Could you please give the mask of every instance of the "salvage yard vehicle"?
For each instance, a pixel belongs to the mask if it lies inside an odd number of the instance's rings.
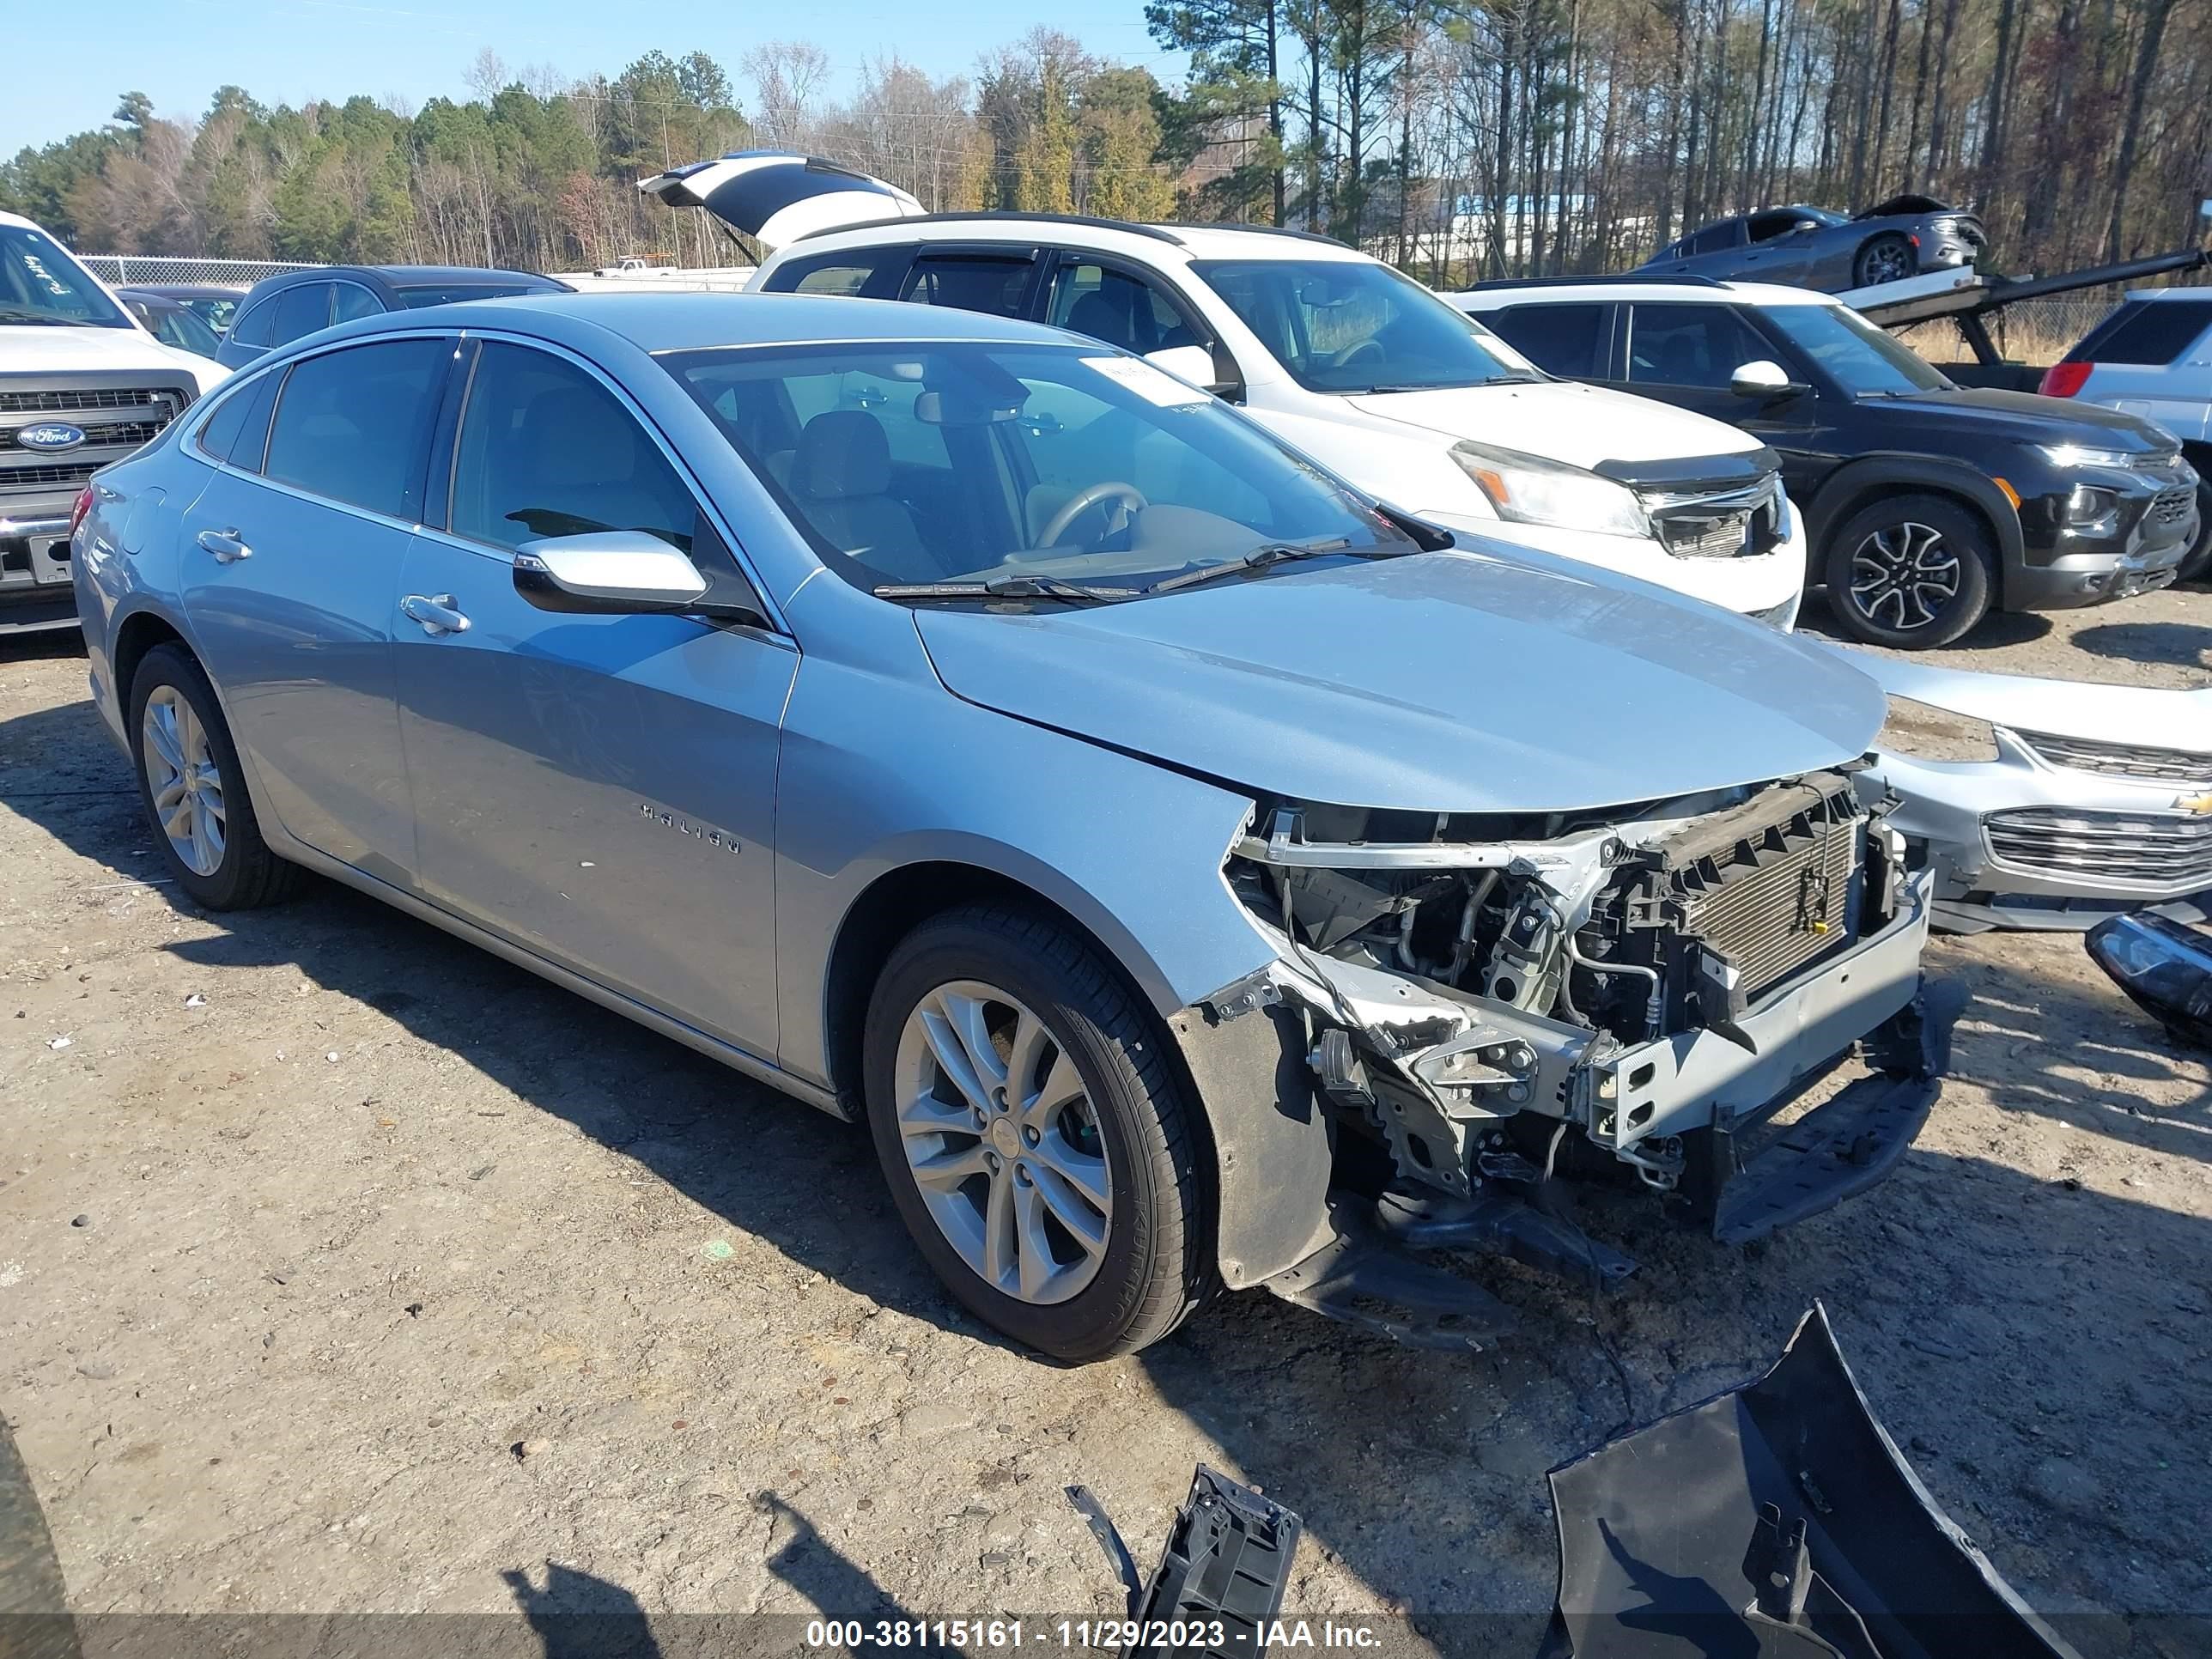
[[[542,295],[362,319],[276,355],[87,495],[76,546],[94,705],[130,759],[177,890],[213,908],[273,901],[307,867],[383,898],[830,1112],[866,1119],[901,1217],[954,1295],[1018,1341],[1074,1362],[1154,1342],[1224,1281],[1317,1307],[1441,1341],[1486,1342],[1506,1316],[1478,1286],[1413,1252],[1482,1244],[1610,1281],[1633,1264],[1558,1217],[1550,1182],[1607,1178],[1736,1240],[1809,1214],[1880,1179],[1903,1155],[1938,1091],[1943,1029],[1919,994],[1930,900],[1860,762],[1884,715],[1881,692],[1827,648],[1581,562],[1452,539],[1354,490],[1223,404],[1137,358],[1035,325],[946,309],[799,296]],[[1767,1145],[1768,1116],[1837,1067],[1866,1066]]]
[[[1893,696],[1893,716],[1879,738],[1875,772],[1902,800],[1890,822],[1908,838],[1912,861],[1931,868],[1938,925],[1963,933],[1998,927],[2080,931],[2121,912],[2212,889],[2212,687],[2190,690],[2094,684],[1948,670],[1936,665],[1839,650]]]
[[[228,372],[211,361],[160,342],[53,238],[28,219],[0,212],[0,635],[75,629],[78,622],[70,591],[70,512],[94,473],[154,436]]]
[[[272,349],[337,323],[379,313],[530,293],[570,291],[562,282],[539,274],[489,268],[393,265],[307,267],[282,272],[259,281],[240,301],[219,349],[219,360],[234,368],[250,363]]]
[[[672,205],[697,205],[775,248],[752,283],[755,291],[836,294],[952,307],[1046,322],[1139,355],[1238,405],[1262,426],[1379,498],[1452,528],[1572,557],[1658,583],[1788,629],[1802,600],[1806,542],[1771,453],[1729,426],[1609,392],[1559,383],[1388,264],[1325,237],[1251,227],[1152,225],[1025,212],[923,216],[918,202],[880,181],[797,155],[750,151],[649,178],[641,187]],[[1152,458],[1133,458],[1139,485]]]
[[[1680,239],[1638,267],[1648,274],[1794,284],[1831,292],[1870,288],[1932,272],[1975,266],[1985,246],[1985,234],[1978,216],[1924,196],[1908,194],[1890,198],[1854,216],[1802,205],[1772,208],[1717,222]]]
[[[1837,623],[1857,641],[1905,649],[1936,647],[1959,640],[1992,611],[2063,610],[2100,604],[2168,586],[2198,537],[2199,480],[2172,433],[2136,415],[2003,390],[1960,386],[1838,300],[1794,288],[1686,278],[1626,278],[1495,283],[1450,297],[1552,372],[1646,395],[1735,422],[1780,453],[1784,482],[1807,518],[1812,579],[1825,585]]]

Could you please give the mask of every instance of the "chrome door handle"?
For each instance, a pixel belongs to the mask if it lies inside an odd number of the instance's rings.
[[[403,598],[399,606],[404,614],[421,625],[426,634],[433,637],[464,632],[470,627],[470,620],[455,607],[456,600],[452,594],[427,596],[410,594]]]
[[[227,564],[250,557],[252,550],[240,537],[240,532],[234,528],[225,531],[204,530],[198,533],[196,539],[200,547],[215,556],[218,562]]]

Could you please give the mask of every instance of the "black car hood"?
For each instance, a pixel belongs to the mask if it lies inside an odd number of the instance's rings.
[[[1866,406],[1881,409],[1890,419],[1908,422],[1921,416],[1955,431],[1962,422],[1983,436],[2051,443],[2069,441],[2154,454],[2172,453],[2176,441],[2139,416],[2096,404],[1996,389],[1955,386],[1898,398],[1866,399]]]

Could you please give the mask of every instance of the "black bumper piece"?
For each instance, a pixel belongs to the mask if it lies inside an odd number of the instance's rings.
[[[1178,1511],[1160,1561],[1148,1580],[1139,1583],[1130,1553],[1099,1501],[1086,1486],[1070,1487],[1066,1493],[1115,1565],[1126,1589],[1135,1638],[1122,1647],[1123,1659],[1173,1653],[1197,1659],[1257,1659],[1267,1650],[1269,1630],[1280,1611],[1303,1528],[1301,1517],[1250,1488],[1201,1464],[1196,1467],[1189,1495]]]
[[[1682,1188],[1696,1218],[1709,1224],[1714,1238],[1724,1244],[1741,1245],[1827,1209],[1877,1184],[1900,1163],[1931,1112],[1949,1063],[1950,1030],[1966,999],[1959,987],[1936,986],[1869,1035],[1862,1046],[1871,1073],[1844,1086],[1836,1096],[1755,1145],[1749,1139],[1750,1126],[1715,1127],[1684,1137],[1690,1164]],[[1778,1112],[1825,1073],[1815,1073],[1766,1112]]]
[[[1778,1363],[1762,1379],[1620,1438],[1549,1476],[1559,1534],[1560,1578],[1548,1653],[1579,1659],[1675,1659],[1688,1654],[1789,1656],[1813,1659],[2075,1659],[2074,1652],[2024,1604],[1967,1535],[1940,1508],[1872,1414],[1837,1345],[1824,1310],[1816,1304],[1800,1323]]]

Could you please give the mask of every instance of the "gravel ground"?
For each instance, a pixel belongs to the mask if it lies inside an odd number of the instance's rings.
[[[1523,1322],[1495,1352],[1455,1358],[1408,1353],[1256,1295],[1227,1300],[1148,1354],[1075,1372],[1035,1363],[961,1317],[909,1250],[861,1137],[395,912],[326,885],[287,908],[219,918],[182,908],[164,884],[123,763],[95,727],[73,646],[0,647],[0,810],[9,865],[0,894],[0,1401],[77,1613],[643,1613],[672,1652],[688,1614],[1111,1613],[1112,1575],[1060,1489],[1087,1481],[1148,1559],[1200,1459],[1261,1485],[1307,1517],[1291,1610],[1353,1618],[1414,1609],[1414,1629],[1448,1652],[1510,1651],[1472,1613],[1540,1613],[1554,1589],[1547,1467],[1764,1369],[1810,1301],[1823,1298],[1875,1407],[1942,1501],[2026,1595],[2095,1655],[2211,1652],[2212,1077],[2115,993],[2068,936],[1940,941],[1929,965],[1972,990],[1945,1097],[1903,1170],[1872,1194],[1743,1254],[1603,1218],[1645,1267],[1603,1303],[1504,1264],[1482,1269]],[[2060,618],[2001,618],[1948,659],[1978,667],[2177,685],[2203,683],[2212,653],[2212,595],[2190,592]]]

